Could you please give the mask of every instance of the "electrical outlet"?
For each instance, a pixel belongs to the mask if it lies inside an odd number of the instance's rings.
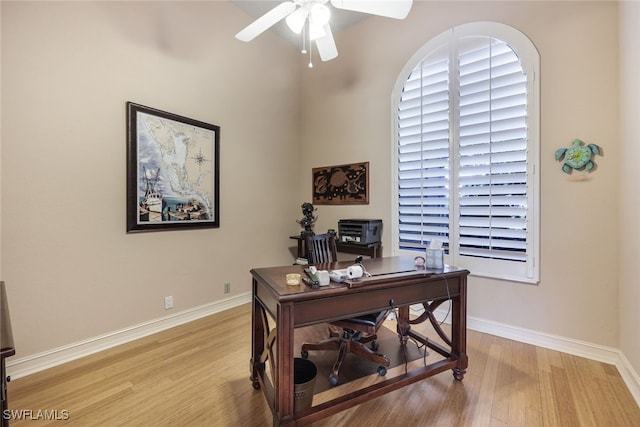
[[[173,296],[166,296],[165,299],[165,310],[174,308],[173,307]]]
[[[229,283],[225,283],[224,286],[224,293],[226,294],[231,292],[231,284]]]

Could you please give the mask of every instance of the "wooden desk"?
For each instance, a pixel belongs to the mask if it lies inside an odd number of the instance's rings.
[[[457,380],[462,380],[468,364],[466,352],[466,320],[467,270],[447,267],[443,272],[435,273],[415,269],[414,260],[409,257],[391,257],[364,260],[363,264],[372,277],[364,279],[363,285],[350,288],[344,284],[331,283],[328,287],[313,289],[304,284],[294,287],[286,285],[285,274],[293,272],[303,273],[303,265],[252,269],[252,352],[250,362],[251,380],[254,388],[262,390],[273,413],[273,426],[292,426],[308,424],[402,387],[450,369]],[[414,337],[441,355],[443,359],[339,397],[294,414],[294,328],[364,314],[389,308],[390,300],[399,308],[398,331],[404,346],[409,337]],[[432,310],[451,298],[451,337],[447,337],[433,317]],[[446,348],[412,331],[410,326],[428,319],[449,348]],[[425,305],[425,314],[414,320],[409,320],[409,304],[421,303]],[[342,262],[318,266],[322,268],[344,268],[351,264]],[[267,313],[275,320],[275,328],[271,330]],[[268,361],[271,375],[265,369]]]
[[[382,247],[380,242],[373,243],[364,245],[353,243],[341,242],[336,239],[336,244],[338,252],[369,256],[372,258],[378,258],[382,256]],[[297,256],[300,258],[305,258],[307,257],[305,240],[298,235],[296,236],[290,236],[290,239],[297,240]]]

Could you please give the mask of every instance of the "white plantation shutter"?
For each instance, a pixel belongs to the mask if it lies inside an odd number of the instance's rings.
[[[443,241],[447,250],[447,262],[468,268],[483,275],[529,281],[537,280],[535,257],[537,249],[537,184],[534,178],[534,166],[537,159],[537,115],[533,106],[538,88],[533,85],[535,73],[525,69],[521,56],[507,40],[489,34],[475,34],[471,31],[453,31],[446,43],[438,42],[411,70],[398,94],[397,105],[397,232],[398,250],[423,251],[434,238]]]
[[[464,49],[459,51],[458,73],[459,93],[458,107],[459,121],[458,131],[459,157],[458,183],[459,195],[459,250],[461,255],[489,258],[505,259],[526,262],[527,192],[527,92],[526,77],[515,53],[505,42],[489,37],[474,37],[466,40]]]
[[[448,241],[449,229],[449,86],[448,56],[428,63],[421,63],[411,74],[405,86],[398,110],[399,138],[398,166],[400,241],[403,248],[424,248],[432,236],[437,236],[444,241]]]

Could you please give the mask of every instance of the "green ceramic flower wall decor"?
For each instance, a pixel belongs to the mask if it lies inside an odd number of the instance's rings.
[[[602,152],[599,146],[595,144],[591,144],[585,145],[583,141],[579,139],[573,139],[571,148],[564,148],[558,149],[555,153],[555,159],[558,161],[563,161],[562,169],[566,174],[571,174],[574,169],[579,170],[583,170],[589,172],[594,169],[595,165],[592,159],[596,155],[602,155]]]

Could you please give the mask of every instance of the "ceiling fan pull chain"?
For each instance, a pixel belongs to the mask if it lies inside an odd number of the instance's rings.
[[[311,31],[309,31],[309,61],[308,68],[313,68],[312,58],[313,44],[312,46],[311,35]]]
[[[302,31],[302,48],[301,52],[302,54],[306,54],[307,53],[306,44],[306,25],[304,25]]]

